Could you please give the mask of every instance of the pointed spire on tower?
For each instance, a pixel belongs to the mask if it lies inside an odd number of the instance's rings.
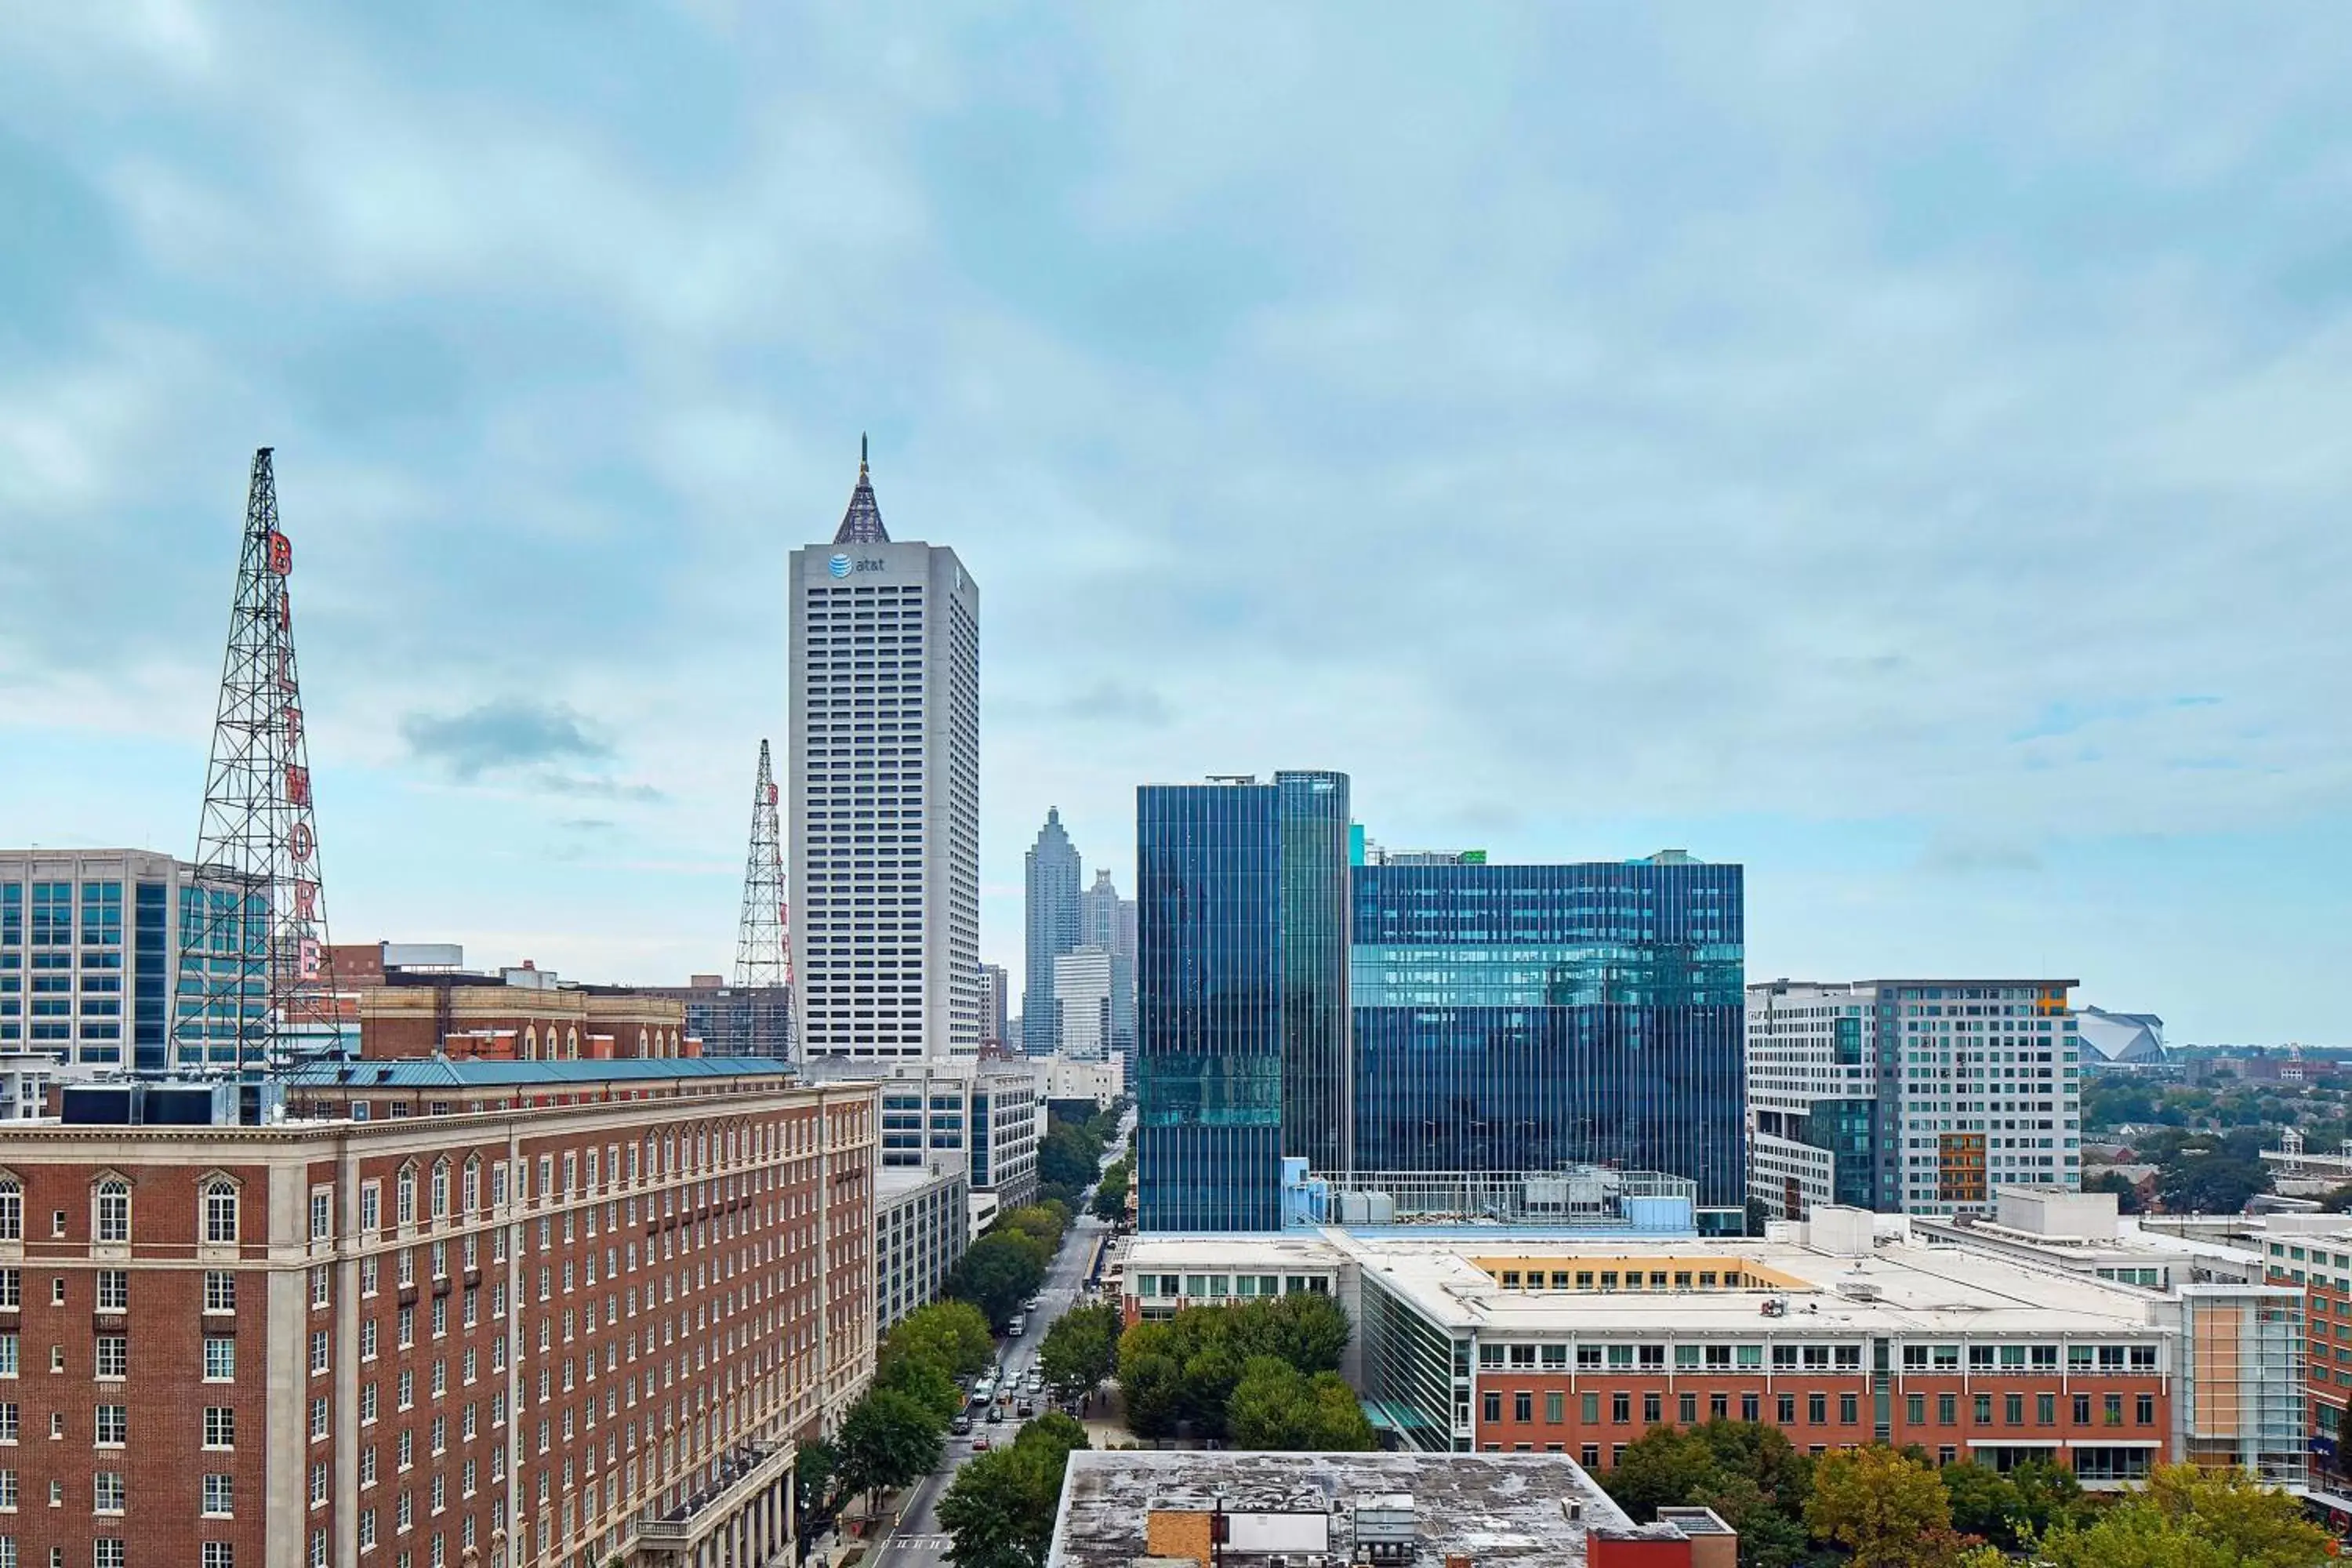
[[[870,481],[867,438],[862,432],[859,475],[844,518],[837,531],[834,542],[837,544],[874,544],[889,542]]]

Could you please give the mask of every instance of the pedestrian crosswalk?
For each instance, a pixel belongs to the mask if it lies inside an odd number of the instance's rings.
[[[895,1548],[903,1548],[909,1551],[945,1551],[952,1545],[950,1535],[943,1533],[929,1534],[918,1533],[914,1534],[894,1534],[884,1542],[878,1551],[886,1552]]]

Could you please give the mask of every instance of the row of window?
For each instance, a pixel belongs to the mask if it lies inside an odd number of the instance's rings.
[[[1633,1426],[1634,1401],[1639,1398],[1643,1426],[1656,1426],[1664,1420],[1664,1395],[1659,1392],[1615,1391],[1608,1394],[1610,1425]],[[2069,1396],[2075,1426],[2125,1425],[2126,1395],[2074,1394]],[[1997,1402],[2002,1426],[2026,1426],[2028,1394],[1972,1395],[1973,1426],[1994,1426]],[[2057,1425],[2060,1394],[2045,1393],[2032,1395],[2032,1426],[2050,1426]],[[1521,1390],[1509,1392],[1511,1420],[1522,1424],[1534,1423],[1538,1391]],[[1829,1425],[1830,1394],[1816,1392],[1802,1396],[1805,1426]],[[1568,1395],[1563,1390],[1541,1393],[1544,1425],[1565,1425]],[[1837,1425],[1860,1425],[1862,1405],[1857,1392],[1835,1394]],[[1935,1425],[1958,1426],[1960,1395],[1947,1394],[1934,1396]],[[1773,1396],[1776,1423],[1784,1427],[1798,1425],[1800,1395],[1784,1394]],[[1603,1393],[1585,1390],[1577,1394],[1581,1424],[1601,1424]],[[1506,1391],[1488,1389],[1481,1394],[1481,1415],[1487,1424],[1504,1421]],[[1928,1424],[1928,1395],[1905,1395],[1905,1415],[1907,1426],[1919,1428]],[[1676,1395],[1676,1420],[1686,1426],[1700,1420],[1700,1394],[1686,1391]],[[2130,1405],[2135,1425],[2147,1427],[2157,1424],[2156,1397],[2143,1393]],[[1749,1392],[1738,1396],[1741,1421],[1758,1421],[1763,1396]],[[1728,1419],[1732,1396],[1718,1393],[1706,1397],[1709,1419]]]
[[[1660,1342],[1483,1342],[1478,1346],[1481,1369],[1568,1369],[1571,1361],[1578,1371],[1667,1368],[1669,1345]],[[1905,1372],[1958,1372],[1964,1362],[1969,1373],[2056,1372],[2061,1363],[2061,1345],[2054,1343],[1904,1344],[1900,1362]],[[2151,1344],[2069,1343],[2063,1347],[2069,1373],[2152,1373],[2158,1370],[2158,1347]],[[1774,1372],[1860,1371],[1864,1362],[1860,1343],[1774,1343],[1769,1346],[1769,1363]],[[1759,1371],[1766,1363],[1766,1346],[1751,1343],[1676,1343],[1671,1346],[1673,1368],[1677,1371]]]

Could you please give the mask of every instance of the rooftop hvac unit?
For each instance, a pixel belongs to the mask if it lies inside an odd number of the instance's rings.
[[[1874,1282],[1863,1279],[1845,1279],[1837,1281],[1835,1288],[1837,1294],[1847,1300],[1861,1302],[1874,1302],[1882,1299],[1883,1291],[1880,1286]]]

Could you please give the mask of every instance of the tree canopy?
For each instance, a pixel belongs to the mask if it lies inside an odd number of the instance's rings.
[[[1066,1415],[1049,1415],[1026,1424],[1010,1446],[977,1456],[961,1468],[938,1507],[939,1521],[953,1539],[952,1557],[957,1568],[1042,1568],[1049,1550],[1068,1453],[1090,1447],[1083,1426]]]
[[[1627,1446],[1615,1467],[1600,1477],[1612,1499],[1640,1520],[1653,1519],[1661,1506],[1711,1507],[1741,1533],[1740,1561],[1750,1568],[1787,1568],[1810,1555],[1803,1515],[1811,1487],[1811,1464],[1776,1426],[1717,1419],[1688,1429],[1660,1426]]]
[[[1953,1527],[1950,1500],[1934,1468],[1882,1444],[1865,1447],[1824,1456],[1813,1466],[1812,1490],[1805,1507],[1805,1521],[1815,1537],[1844,1546],[1852,1555],[1853,1568],[1950,1568],[1967,1545]]]
[[[1286,1362],[1264,1355],[1250,1358],[1227,1404],[1226,1435],[1235,1447],[1254,1450],[1311,1451],[1368,1451],[1376,1446],[1373,1431],[1355,1394],[1335,1371],[1304,1373]]]
[[[1326,1296],[1297,1292],[1290,1296],[1223,1307],[1187,1309],[1168,1321],[1137,1324],[1127,1331],[1118,1346],[1118,1368],[1129,1426],[1140,1436],[1225,1436],[1229,1405],[1250,1359],[1267,1356],[1307,1375],[1337,1370],[1350,1332],[1345,1312]]]
[[[973,1377],[992,1364],[996,1348],[988,1321],[980,1310],[966,1300],[942,1300],[916,1310],[891,1328],[877,1352],[877,1369],[886,1370],[898,1359],[912,1356],[933,1362],[955,1377]]]
[[[846,1413],[837,1442],[842,1485],[847,1491],[880,1491],[900,1488],[934,1468],[942,1455],[944,1418],[913,1394],[892,1389],[871,1390]]]
[[[944,1294],[972,1305],[982,1314],[992,1331],[1002,1332],[1024,1302],[1043,1283],[1051,1251],[1024,1231],[998,1229],[979,1237],[958,1261],[943,1286]]]
[[[1060,1397],[1071,1400],[1093,1389],[1116,1373],[1121,1325],[1118,1308],[1105,1304],[1076,1308],[1063,1315],[1050,1329],[1039,1352],[1039,1367],[1044,1377]]]
[[[2127,1495],[2095,1515],[2060,1524],[2035,1542],[2035,1555],[2057,1568],[2314,1568],[2327,1559],[2328,1533],[2307,1520],[2294,1496],[2265,1486],[2242,1470],[2218,1470],[2184,1464],[2158,1468],[2142,1491]]]
[[[1126,1201],[1131,1182],[1131,1157],[1123,1156],[1104,1170],[1096,1191],[1093,1208],[1097,1217],[1113,1221],[1122,1220],[1126,1212]]]

